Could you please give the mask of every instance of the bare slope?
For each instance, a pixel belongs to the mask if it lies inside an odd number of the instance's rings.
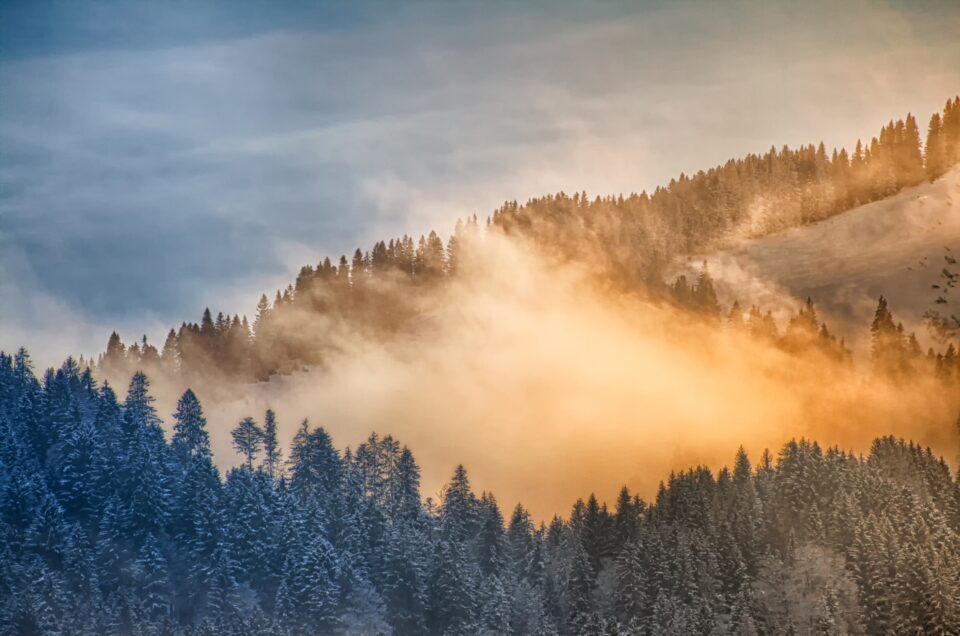
[[[862,349],[878,296],[886,295],[897,319],[921,337],[923,312],[931,308],[960,313],[960,288],[947,295],[948,305],[934,304],[938,294],[930,285],[943,283],[939,274],[946,264],[945,257],[960,257],[960,167],[956,167],[936,182],[909,188],[887,199],[864,205],[817,224],[791,229],[759,239],[745,241],[730,249],[690,259],[694,261],[706,260],[716,280],[719,292],[727,305],[737,298],[744,305],[756,304],[783,317],[801,300],[811,296],[837,330]]]

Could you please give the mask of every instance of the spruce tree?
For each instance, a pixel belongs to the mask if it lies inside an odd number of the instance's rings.
[[[175,421],[171,443],[171,449],[173,454],[180,463],[185,466],[191,459],[211,456],[209,436],[206,430],[206,422],[199,402],[192,390],[187,389],[178,402],[173,416]]]
[[[252,418],[248,417],[242,419],[238,425],[231,432],[234,449],[244,457],[246,466],[251,471],[253,467],[253,462],[261,450],[263,443],[263,431]]]
[[[880,374],[889,376],[897,374],[902,369],[904,343],[888,308],[886,299],[881,295],[871,327],[871,356],[875,371]]]
[[[943,175],[947,168],[947,160],[943,136],[941,126],[941,119],[939,113],[934,113],[931,117],[928,127],[925,149],[925,169],[928,180],[933,181]]]
[[[263,434],[264,458],[264,467],[271,479],[276,479],[279,475],[281,469],[282,453],[278,441],[276,415],[270,408],[265,412]]]

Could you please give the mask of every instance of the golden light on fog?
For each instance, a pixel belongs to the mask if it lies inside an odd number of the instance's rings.
[[[942,426],[954,404],[919,378],[908,390],[871,379],[868,365],[847,366],[820,356],[798,357],[718,323],[708,323],[635,296],[601,289],[587,271],[543,259],[533,248],[492,233],[477,242],[461,277],[416,299],[425,322],[413,337],[374,339],[331,324],[340,351],[323,367],[236,389],[220,386],[195,386],[209,414],[216,457],[223,466],[236,463],[227,431],[242,417],[272,408],[278,412],[282,436],[289,441],[303,417],[328,429],[339,447],[355,446],[372,432],[397,438],[413,450],[424,472],[424,495],[436,497],[457,464],[465,464],[477,489],[494,492],[506,510],[521,501],[540,519],[566,514],[574,499],[592,494],[611,502],[622,484],[650,499],[670,472],[704,464],[714,469],[730,464],[737,447],[744,445],[756,461],[764,448],[776,453],[789,438],[812,437],[822,444],[865,451],[874,437],[888,434],[909,437],[948,453],[952,432]],[[165,387],[162,378],[157,388],[166,407],[183,387]],[[305,329],[294,321],[286,329]]]

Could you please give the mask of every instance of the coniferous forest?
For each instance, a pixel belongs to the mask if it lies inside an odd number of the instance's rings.
[[[887,197],[904,188],[937,179],[960,161],[960,97],[953,97],[931,118],[923,136],[913,115],[889,123],[867,144],[857,141],[854,150],[826,150],[822,144],[771,150],[732,161],[692,176],[682,175],[651,193],[589,198],[587,193],[549,195],[520,204],[508,201],[483,222],[474,215],[458,222],[446,243],[435,230],[415,241],[410,235],[375,243],[372,249],[302,267],[295,281],[269,298],[262,295],[253,318],[205,311],[199,323],[185,322],[169,332],[160,348],[144,339],[126,346],[115,332],[95,362],[107,371],[127,376],[139,369],[183,377],[189,382],[213,375],[242,380],[259,379],[324,363],[337,344],[331,336],[345,324],[369,338],[416,331],[424,317],[417,298],[456,277],[465,253],[489,231],[530,243],[555,262],[573,262],[589,268],[606,286],[711,312],[716,301],[689,295],[697,282],[664,283],[664,269],[677,257],[718,243],[733,233],[757,236],[825,219],[862,204]]]
[[[167,442],[144,374],[135,374],[123,399],[70,359],[38,381],[25,351],[0,358],[0,532],[2,537],[0,630],[14,634],[785,634],[956,634],[960,628],[960,485],[945,462],[921,447],[893,438],[876,439],[866,457],[801,439],[751,460],[741,449],[717,475],[701,466],[669,477],[649,503],[623,489],[615,503],[576,500],[568,516],[537,524],[521,506],[502,512],[493,494],[473,492],[465,468],[457,467],[439,501],[422,500],[416,456],[398,440],[373,434],[355,449],[340,450],[325,431],[304,421],[288,449],[277,439],[275,414],[242,420],[232,433],[242,464],[222,476],[213,462],[202,406],[190,390],[178,401]]]
[[[214,460],[204,408],[192,389],[183,393],[172,414],[158,413],[148,377],[177,377],[189,383],[209,375],[241,385],[325,363],[340,324],[368,337],[415,332],[425,316],[416,298],[458,276],[464,254],[489,231],[534,245],[552,262],[583,262],[604,286],[661,303],[709,328],[742,332],[796,359],[815,355],[844,369],[856,364],[845,340],[822,321],[811,298],[782,326],[765,307],[721,306],[706,265],[695,277],[664,278],[672,258],[719,243],[735,232],[756,236],[817,221],[943,175],[960,161],[960,97],[929,119],[924,141],[914,116],[884,126],[878,137],[847,152],[809,146],[744,157],[646,193],[591,199],[584,193],[506,203],[484,223],[470,216],[445,243],[437,233],[377,242],[370,251],[306,267],[286,290],[260,300],[255,320],[205,311],[201,322],[171,330],[161,350],[146,341],[126,346],[115,332],[98,361],[67,359],[58,369],[36,370],[26,350],[0,355],[0,632],[14,634],[676,634],[960,634],[960,474],[930,449],[897,437],[878,437],[864,455],[801,438],[755,457],[732,447],[729,466],[716,471],[700,465],[667,476],[649,501],[625,488],[609,503],[585,492],[562,518],[535,520],[523,505],[501,510],[494,493],[473,490],[466,468],[458,466],[437,499],[422,494],[416,453],[384,429],[353,448],[343,448],[322,428],[304,420],[292,439],[282,439],[273,410],[241,419],[230,432],[238,464],[224,473]],[[924,351],[880,297],[870,331],[870,378],[893,385],[928,376],[940,392],[955,393],[960,364],[955,346]]]

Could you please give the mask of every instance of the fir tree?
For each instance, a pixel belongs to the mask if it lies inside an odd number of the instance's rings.
[[[279,472],[281,468],[282,455],[277,436],[277,426],[275,413],[269,409],[265,413],[264,421],[263,438],[264,454],[264,466],[269,476],[273,479],[279,477]]]
[[[244,457],[247,468],[252,470],[254,460],[260,452],[263,442],[263,431],[252,418],[248,417],[241,420],[231,433],[234,449]]]
[[[171,442],[171,449],[174,455],[181,464],[186,465],[193,457],[211,457],[209,438],[206,428],[206,422],[199,402],[193,392],[187,389],[178,402],[174,417],[173,436]]]

